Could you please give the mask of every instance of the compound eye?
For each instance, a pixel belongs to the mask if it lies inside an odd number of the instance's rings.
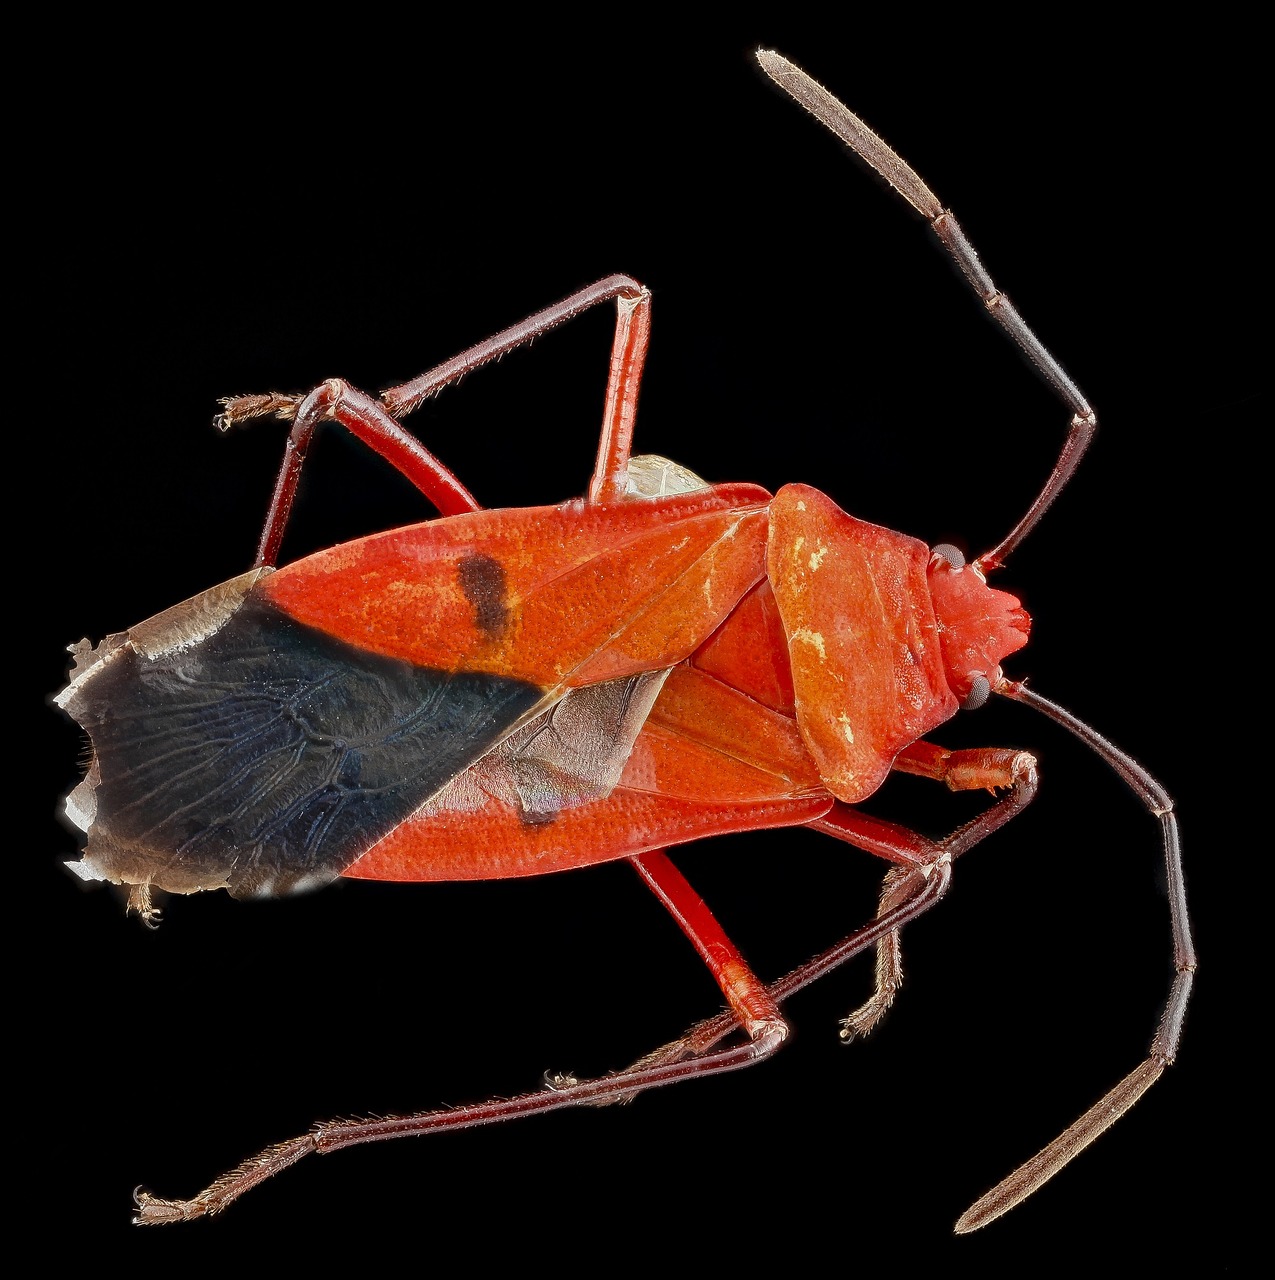
[[[931,555],[946,562],[951,570],[958,571],[964,568],[966,562],[965,557],[960,549],[951,544],[939,544],[932,549]]]
[[[982,706],[988,701],[991,691],[991,683],[987,676],[980,674],[975,674],[972,678],[970,690],[962,703],[962,710],[975,710]]]

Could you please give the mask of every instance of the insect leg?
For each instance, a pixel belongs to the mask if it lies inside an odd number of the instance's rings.
[[[947,210],[910,165],[841,102],[799,68],[775,52],[762,50],[756,54],[763,71],[830,131],[850,147],[931,224],[933,230],[987,310],[1023,352],[1072,414],[1066,439],[1051,473],[1030,508],[998,546],[981,556],[977,562],[984,572],[999,566],[1033,528],[1070,479],[1097,429],[1097,416],[1079,388],[1030,329],[1007,296],[998,289],[951,212]]]
[[[882,902],[876,919],[766,987],[766,995],[777,1006],[797,992],[873,945],[878,946],[942,899],[951,883],[951,857],[940,855],[933,863],[900,873],[898,881],[901,887],[894,905]],[[635,1069],[662,1063],[685,1061],[704,1054],[741,1025],[734,1012],[728,1009],[697,1024],[681,1037],[648,1055],[635,1064]],[[627,1101],[634,1093],[601,1098],[599,1102]]]
[[[754,1041],[762,1041],[773,1032],[777,1034],[776,1047],[787,1036],[787,1027],[766,987],[754,974],[702,899],[692,888],[661,849],[634,856],[630,861],[643,880],[670,913],[712,973],[738,1022]]]
[[[838,802],[826,815],[804,824],[894,863],[896,868],[886,877],[875,921],[766,987],[766,997],[776,1006],[865,949],[870,934],[877,948],[877,977],[873,996],[841,1023],[843,1041],[867,1033],[889,1006],[901,977],[899,930],[943,897],[950,881],[952,859],[976,845],[1022,811],[1035,796],[1038,784],[1034,757],[1027,753],[1006,749],[949,752],[921,743],[932,759],[943,757],[954,762],[950,771],[957,777],[965,776],[967,765],[977,764],[979,780],[971,785],[1007,787],[1007,794],[972,821],[938,842]],[[636,1066],[687,1060],[704,1053],[741,1024],[731,1009],[692,1027],[685,1035],[642,1059]],[[682,919],[702,904],[686,885],[687,905],[671,911],[727,991],[717,967]],[[639,872],[666,905],[670,882],[652,883],[650,854],[633,860]],[[614,1096],[599,1101],[622,1101],[626,1097]]]
[[[844,1042],[870,1034],[882,1017],[888,1012],[903,981],[903,967],[900,931],[895,928],[877,942],[873,994],[841,1021],[840,1039]],[[877,914],[878,918],[908,901],[923,884],[923,878],[911,871],[892,867],[883,881]]]
[[[842,803],[807,825],[896,863],[883,883],[877,919],[902,908],[920,891],[930,870],[940,859],[955,857],[976,845],[1022,811],[1035,796],[1038,785],[1035,760],[1030,754],[1010,749],[977,749],[950,751],[921,741],[901,752],[895,767],[946,782],[951,789],[1006,789],[1008,793],[966,826],[937,842],[910,830],[872,817]],[[889,1008],[902,981],[902,959],[899,932],[896,928],[878,941],[873,995],[841,1022],[841,1038],[846,1042],[869,1033]],[[802,982],[813,981],[821,972]]]
[[[303,466],[317,426],[326,419],[337,421],[389,462],[423,493],[444,516],[482,509],[478,502],[445,465],[394,419],[378,401],[340,379],[330,379],[311,391],[296,408],[295,417],[259,543],[257,565],[275,565]]]
[[[401,418],[445,386],[514,349],[522,346],[597,304],[614,299],[618,307],[597,461],[589,492],[590,503],[617,499],[624,495],[639,386],[649,341],[650,317],[650,291],[628,276],[613,275],[585,288],[472,347],[408,383],[387,389],[381,397],[389,413]]]
[[[597,465],[590,491],[591,502],[617,498],[624,493],[639,383],[649,336],[650,292],[628,276],[613,275],[586,287],[464,351],[409,382],[384,390],[379,402],[339,380],[325,382],[304,397],[275,394],[242,396],[225,400],[216,424],[223,430],[266,415],[294,421],[260,544],[258,564],[274,564],[315,427],[326,418],[338,421],[387,460],[423,492],[444,516],[479,509],[479,504],[457,478],[397,421],[438,391],[600,303],[615,299],[617,318]]]
[[[581,289],[473,346],[408,382],[388,389],[381,394],[388,411],[396,417],[404,416],[441,389],[479,368],[530,342],[594,306],[613,299],[626,299],[631,302],[649,297],[648,290],[628,276],[617,274],[605,278]],[[622,319],[617,324],[617,334],[626,327]]]
[[[638,297],[617,296],[617,323],[610,364],[602,430],[588,498],[591,503],[618,500],[626,490],[639,387],[649,341],[650,325],[650,293],[644,289]]]
[[[699,1025],[678,1043],[692,1056],[675,1059],[668,1055],[595,1080],[555,1079],[549,1090],[447,1110],[371,1120],[343,1120],[320,1123],[311,1132],[273,1146],[252,1157],[189,1200],[169,1200],[138,1192],[136,1222],[146,1226],[188,1220],[219,1212],[255,1186],[311,1154],[323,1154],[349,1146],[452,1129],[472,1127],[573,1106],[622,1100],[644,1090],[701,1075],[714,1074],[747,1066],[769,1055],[784,1041],[783,1019],[771,1019],[766,1013],[766,1000],[755,989],[748,998],[764,1025],[754,1040],[719,1050],[715,1046],[740,1027],[734,1011],[727,1011]],[[823,973],[875,944],[880,936],[912,919],[937,901],[946,889],[951,873],[946,859],[939,863],[924,890],[899,910],[850,935],[829,952],[795,972],[798,976],[819,963]],[[781,984],[767,988],[775,1003],[791,992]]]

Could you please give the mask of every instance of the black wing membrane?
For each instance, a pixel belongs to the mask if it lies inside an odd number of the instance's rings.
[[[183,892],[226,886],[237,897],[280,894],[321,885],[335,877],[509,733],[545,696],[538,687],[515,679],[440,671],[369,653],[305,626],[250,591],[212,635],[147,656],[145,645],[121,644],[66,691],[61,701],[92,738],[94,758],[76,819],[89,835],[80,875]]]

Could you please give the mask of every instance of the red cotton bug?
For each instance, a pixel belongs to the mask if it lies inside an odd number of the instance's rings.
[[[1069,714],[1004,676],[999,664],[1026,642],[1027,620],[1016,599],[985,584],[1069,480],[1095,428],[1089,404],[991,283],[962,234],[914,172],[813,82],[772,53],[761,55],[764,70],[887,178],[928,219],[979,295],[1066,405],[1072,428],[1043,493],[999,546],[966,566],[959,555],[854,519],[808,486],[707,485],[671,463],[628,456],[650,317],[650,294],[629,277],[609,277],[376,399],[334,380],[303,396],[240,397],[226,403],[227,426],[273,414],[294,422],[262,540],[257,568],[97,646],[82,649],[61,703],[93,738],[94,762],[67,809],[88,837],[80,875],[130,885],[130,905],[153,922],[152,888],[179,893],[224,886],[240,897],[308,888],[336,877],[406,880],[499,879],[628,858],[699,950],[730,1007],[625,1071],[593,1081],[556,1076],[542,1093],[388,1120],[334,1122],[255,1157],[188,1201],[140,1196],[138,1221],[158,1224],[212,1213],[308,1153],[593,1102],[622,1100],[653,1086],[748,1065],[772,1054],[788,1034],[779,1007],[794,992],[864,948],[878,947],[878,990],[844,1024],[847,1039],[872,1028],[899,984],[899,930],[946,892],[952,861],[1020,812],[1037,788],[1034,759],[1009,749],[943,751],[927,737],[959,708],[997,694],[1032,705],[1088,742],[1160,818],[1171,890],[1176,976],[1149,1058],[1030,1163],[974,1205],[957,1230],[977,1228],[1031,1193],[1139,1097],[1173,1058],[1194,970],[1174,820],[1166,794],[1143,769]],[[561,506],[488,511],[397,421],[443,387],[599,302],[614,300],[619,310],[599,457],[588,498]],[[760,981],[668,859],[665,848],[708,835],[800,824],[864,849],[891,863],[876,920],[775,984]],[[332,418],[403,472],[440,509],[441,519],[364,538],[274,568],[313,429]],[[934,841],[857,809],[897,769],[962,789],[1000,792],[982,816]]]

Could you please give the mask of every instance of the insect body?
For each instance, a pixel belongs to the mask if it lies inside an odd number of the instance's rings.
[[[1036,791],[1035,760],[1009,748],[948,752],[925,737],[959,710],[997,693],[1034,705],[1093,744],[1161,818],[1171,879],[1178,975],[1151,1056],[1070,1130],[970,1210],[957,1228],[978,1227],[1028,1194],[1134,1102],[1173,1057],[1193,967],[1171,805],[1153,778],[1089,729],[1003,675],[1000,663],[1026,642],[1029,621],[1016,600],[985,582],[1064,486],[1093,432],[1093,411],[988,278],[957,226],[915,174],[827,92],[774,54],[759,54],[765,71],[873,164],[929,219],[978,292],[1070,408],[1073,426],[1043,493],[1004,542],[975,562],[853,518],[813,488],[707,484],[663,459],[629,457],[651,298],[635,280],[611,276],[376,400],[335,379],[303,397],[249,396],[226,402],[227,425],[274,413],[294,422],[255,569],[92,649],[82,646],[62,704],[91,734],[95,759],[67,809],[88,838],[79,874],[130,885],[130,904],[153,920],[152,888],[181,893],[224,886],[240,897],[312,887],[336,876],[414,880],[524,876],[626,857],[670,910],[719,982],[729,1008],[620,1074],[594,1081],[559,1079],[542,1094],[387,1120],[334,1122],[262,1154],[187,1202],[141,1196],[139,1222],[168,1222],[215,1211],[308,1152],[632,1095],[647,1087],[749,1064],[783,1043],[782,1000],[851,955],[878,946],[878,990],[844,1024],[846,1039],[872,1027],[899,981],[899,929],[943,895],[954,859],[1017,814]],[[587,498],[555,507],[488,512],[398,421],[431,393],[590,306],[615,299],[618,317],[599,458]],[[806,824],[891,862],[876,920],[782,980],[763,984],[667,858],[665,848],[713,833]],[[333,419],[404,472],[441,511],[441,519],[356,540],[275,569],[300,470],[316,425]],[[856,809],[895,769],[1003,795],[948,839],[933,841]]]

